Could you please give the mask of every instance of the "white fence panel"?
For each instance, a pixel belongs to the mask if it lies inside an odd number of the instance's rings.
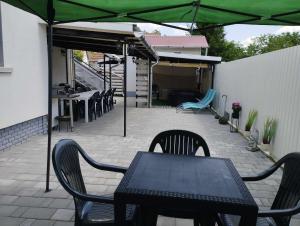
[[[215,74],[214,87],[218,91],[218,95],[214,103],[215,108],[220,112],[222,112],[221,96],[225,94],[228,98],[226,107],[227,111],[231,113],[231,104],[236,101],[240,102],[242,106],[242,111],[240,117],[240,128],[244,129],[248,114],[251,109],[256,109],[258,112],[258,117],[255,126],[259,130],[261,139],[265,119],[269,116],[278,119],[278,127],[273,144],[273,155],[277,159],[290,152],[300,151],[300,46],[295,47],[289,48],[269,53],[217,65]]]

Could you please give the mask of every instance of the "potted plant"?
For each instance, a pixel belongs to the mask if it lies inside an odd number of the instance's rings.
[[[267,118],[267,120],[266,120],[264,125],[263,136],[262,140],[263,144],[270,144],[272,139],[275,135],[276,130],[277,126],[277,121],[275,119]]]
[[[276,129],[277,127],[277,123],[276,119],[270,118],[268,117],[265,122],[264,124],[263,133],[261,149],[268,154],[270,154],[271,147],[270,144],[275,135]]]
[[[247,137],[249,137],[250,133],[250,131],[256,119],[258,114],[257,110],[251,110],[248,115],[247,122],[246,122],[244,135]]]
[[[233,109],[232,117],[238,119],[239,117],[239,113],[242,109],[242,108],[239,102],[235,102],[233,103],[232,104],[232,111]]]

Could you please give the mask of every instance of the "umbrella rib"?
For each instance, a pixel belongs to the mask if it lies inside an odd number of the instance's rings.
[[[262,18],[261,17],[261,16],[253,14],[246,13],[232,10],[221,8],[216,7],[212,6],[205,5],[201,4],[201,7],[204,8],[213,10],[217,11],[226,12],[228,13],[241,15],[243,16],[254,17],[258,19]]]
[[[291,21],[289,21],[282,19],[275,18],[271,17],[270,20],[271,20],[284,23],[291,25],[298,25],[299,27],[300,23],[295,22]]]
[[[164,11],[167,10],[180,8],[184,7],[191,6],[195,5],[195,1],[192,2],[183,4],[181,4],[172,6],[160,7],[161,8],[148,9],[140,11],[133,12],[129,13],[126,14],[128,15],[132,15],[148,13],[160,11]]]
[[[153,21],[140,18],[136,17],[131,17],[132,15],[148,13],[153,12],[168,10],[178,8],[195,5],[195,1],[189,3],[171,6],[158,8],[154,9],[150,9],[134,12],[128,13],[124,13],[124,17],[126,17],[139,20],[146,22],[152,23],[177,29],[181,29],[182,31],[182,28],[175,26],[170,25],[170,26],[165,25],[162,23],[158,23]],[[103,12],[107,13],[112,14],[104,17],[101,17],[85,18],[86,21],[90,19],[94,20],[101,19],[106,19],[118,17],[119,15],[118,13],[108,10],[92,6],[87,5],[80,3],[75,2],[68,0],[59,0],[59,1],[87,8]],[[82,19],[77,19],[79,20],[73,20],[61,22],[57,22],[56,24],[63,23],[74,22],[78,21],[82,21]],[[187,31],[189,30],[187,29],[183,29]]]
[[[243,23],[256,21],[258,19],[247,19],[249,20],[245,20],[234,22],[228,23],[215,25],[209,26],[194,30],[195,31],[201,31],[210,29],[214,29],[215,28],[227,26],[237,24],[243,24]]]
[[[186,31],[189,31],[189,29],[176,26],[168,24],[163,23],[150,20],[137,17],[133,16],[131,16],[127,15],[128,18],[134,19],[138,21],[143,21],[143,22],[156,24],[158,25],[172,28]]]
[[[75,5],[86,8],[91,9],[98,11],[104,12],[109,14],[113,14],[110,16],[114,17],[118,16],[118,14],[112,11],[104,9],[97,7],[92,6],[80,3],[75,2],[68,0],[59,0],[59,1]]]
[[[35,15],[36,15],[46,22],[47,22],[47,20],[37,12],[34,10],[28,5],[21,0],[18,0],[18,2],[19,2],[30,11]]]
[[[193,20],[190,28],[190,32],[192,35],[193,27],[199,8],[200,8],[200,3],[201,5],[200,0],[198,1],[200,2],[197,2],[195,13],[193,17]]]
[[[110,15],[106,16],[104,16],[92,17],[79,19],[69,20],[62,21],[56,22],[53,24],[55,25],[67,23],[77,22],[90,21],[94,21],[104,19],[108,19],[113,17]]]
[[[289,15],[296,14],[300,13],[300,10],[294,10],[296,11],[292,11],[284,13],[276,14],[271,16],[272,19],[276,17],[286,16]]]

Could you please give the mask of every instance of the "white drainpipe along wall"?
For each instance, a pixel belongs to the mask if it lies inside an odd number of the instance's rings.
[[[217,97],[214,103],[215,108],[220,112],[221,102],[221,96],[225,94],[228,98],[226,108],[228,112],[232,113],[231,106],[232,102],[239,101],[242,106],[242,111],[240,117],[240,128],[244,129],[248,114],[251,109],[256,109],[258,112],[258,117],[255,125],[260,134],[260,140],[262,135],[264,122],[268,116],[278,119],[278,126],[275,138],[272,144],[273,148],[273,156],[277,159],[290,152],[300,152],[300,119],[299,115],[300,109],[300,104],[299,100],[300,94],[300,46],[294,47],[252,57],[225,63],[217,65],[215,74],[214,87],[217,91]]]

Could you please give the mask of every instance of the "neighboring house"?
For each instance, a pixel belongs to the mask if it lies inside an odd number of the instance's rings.
[[[156,51],[161,52],[169,52],[183,54],[207,55],[208,50],[209,46],[205,37],[201,35],[187,36],[170,36],[150,35],[146,35],[145,37],[147,41]]]

